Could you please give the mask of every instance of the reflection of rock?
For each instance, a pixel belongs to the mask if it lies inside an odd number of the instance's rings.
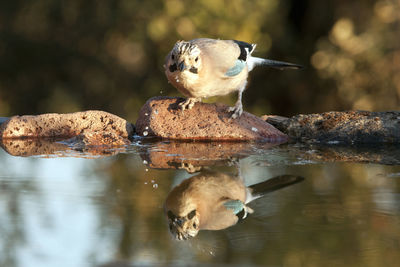
[[[64,141],[67,144],[77,149],[82,148],[82,149],[90,147],[98,147],[105,146],[110,147],[117,146],[121,146],[130,144],[130,141],[128,139],[116,134],[112,132],[90,132],[92,131],[76,136]]]
[[[322,145],[304,145],[300,146],[289,146],[289,153],[300,159],[322,162],[351,162],[374,163],[393,165],[400,165],[400,146],[396,145],[380,145],[370,146],[372,145],[364,146],[340,146],[336,145],[332,146]]]
[[[287,134],[292,140],[310,143],[347,143],[351,144],[360,143],[400,143],[400,112],[396,111],[388,112],[346,111],[348,112],[329,112],[318,114],[299,115],[289,118],[285,118],[277,116],[263,116],[262,118]]]
[[[173,141],[169,142],[159,142],[150,147],[141,155],[143,159],[147,161],[149,167],[163,169],[185,169],[191,172],[198,171],[202,165],[203,166],[215,165],[221,163],[223,163],[247,156],[252,151],[254,144],[241,142],[176,142]],[[257,148],[267,149],[278,144],[266,143],[261,144],[257,144]]]
[[[152,136],[171,139],[200,140],[209,140],[218,141],[227,140],[231,141],[256,140],[260,140],[270,142],[281,142],[287,140],[287,136],[272,126],[261,119],[245,111],[240,118],[229,120],[231,114],[227,112],[228,106],[221,104],[216,104],[196,103],[192,109],[182,112],[178,107],[177,103],[184,100],[180,98],[158,97],[154,97],[147,101],[140,111],[139,117],[136,123],[137,133],[142,136]]]
[[[45,114],[34,116],[24,115],[26,116],[14,116],[0,125],[1,138],[5,139],[10,138],[21,138],[23,137],[36,138],[40,137],[65,138],[73,137],[86,132],[94,132],[109,133],[115,136],[120,136],[124,138],[127,138],[132,135],[134,130],[133,125],[118,116],[102,111],[87,111],[83,112],[79,112],[66,114]]]
[[[59,143],[54,140],[46,139],[2,139],[0,145],[5,151],[11,155],[16,156],[25,156],[46,155],[50,155],[59,153],[60,151],[64,151],[68,149],[67,145]]]
[[[5,151],[11,155],[16,156],[35,156],[39,155],[44,156],[50,156],[55,155],[59,156],[80,157],[87,157],[103,155],[107,156],[115,154],[121,151],[111,150],[109,145],[105,146],[87,146],[82,143],[78,142],[72,143],[67,144],[67,142],[60,142],[54,139],[43,138],[37,139],[29,139],[25,138],[23,139],[4,139],[0,140],[0,145]]]
[[[252,213],[254,211],[246,204],[268,193],[304,180],[301,177],[289,175],[279,176],[251,186],[247,188],[240,177],[234,176],[219,172],[212,172],[206,171],[183,181],[180,185],[176,186],[168,195],[165,202],[165,210],[170,230],[176,239],[183,240],[196,236],[199,230],[220,230],[231,226],[237,223],[239,219],[244,219],[248,213]]]

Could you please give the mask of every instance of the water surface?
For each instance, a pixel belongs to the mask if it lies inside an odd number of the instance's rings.
[[[400,169],[395,155],[386,161],[390,147],[377,149],[328,147],[322,148],[287,145],[276,146],[259,144],[143,142],[137,141],[128,147],[100,150],[76,150],[59,146],[48,153],[16,153],[5,147],[0,154],[0,266],[92,266],[169,265],[198,263],[207,264],[259,266],[394,266],[400,261]],[[255,212],[232,226],[218,231],[200,230],[197,236],[186,241],[175,240],[169,231],[164,209],[164,203],[170,191],[183,181],[206,171],[241,178],[246,187],[280,175],[289,174],[304,177],[305,181],[274,191],[248,204]]]

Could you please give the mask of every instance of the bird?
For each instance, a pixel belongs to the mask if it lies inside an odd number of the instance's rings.
[[[196,236],[200,230],[219,230],[227,228],[234,225],[241,219],[245,219],[247,216],[255,211],[247,205],[252,201],[261,197],[268,193],[293,184],[303,181],[303,177],[292,175],[281,175],[253,185],[246,187],[243,180],[240,176],[227,174],[227,173],[204,170],[198,174],[185,180],[180,184],[172,189],[165,200],[164,209],[168,223],[170,232],[176,240],[187,240]]]
[[[247,84],[248,73],[256,66],[261,65],[281,69],[289,68],[294,69],[302,69],[301,65],[286,62],[267,59],[252,56],[257,44],[251,44],[243,41],[231,40],[225,40],[205,38],[199,38],[188,41],[177,41],[172,49],[166,57],[164,67],[166,76],[169,82],[183,94],[187,99],[179,104],[182,111],[192,108],[196,102],[200,102],[202,98],[225,95],[237,91],[238,98],[234,106],[229,108],[227,112],[232,112],[231,117],[234,119],[240,117],[243,111],[242,96]]]

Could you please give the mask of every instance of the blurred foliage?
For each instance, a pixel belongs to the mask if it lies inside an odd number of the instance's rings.
[[[244,94],[245,109],[258,114],[273,113],[284,115],[332,110],[355,109],[381,110],[396,109],[400,98],[400,51],[400,2],[396,0],[364,1],[270,0],[244,1],[199,0],[191,1],[172,0],[168,1],[155,0],[151,1],[117,0],[108,1],[15,0],[0,2],[0,116],[9,116],[16,114],[35,114],[49,112],[70,112],[89,109],[102,109],[134,121],[140,108],[148,98],[158,95],[181,95],[167,82],[163,72],[164,57],[178,39],[188,40],[199,37],[237,39],[258,44],[256,55],[306,65],[306,69],[302,71],[279,71],[260,68],[253,71],[248,88]],[[235,95],[222,99],[210,99],[232,104],[236,100]]]

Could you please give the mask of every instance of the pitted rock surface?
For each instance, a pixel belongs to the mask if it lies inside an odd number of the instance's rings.
[[[185,99],[180,98],[164,97],[155,97],[148,100],[140,110],[139,117],[136,123],[136,133],[141,136],[156,137],[170,139],[193,140],[228,141],[254,141],[277,142],[286,142],[287,136],[268,123],[256,116],[249,113],[245,112],[237,119],[230,119],[231,114],[227,111],[229,106],[217,103],[211,104],[197,102],[192,109],[183,111],[177,105]]]
[[[2,139],[17,138],[29,138],[58,137],[66,138],[73,137],[81,134],[98,132],[101,133],[107,133],[125,138],[132,136],[134,131],[134,126],[125,120],[115,115],[102,111],[91,111],[62,114],[50,113],[50,114],[14,116],[0,125],[0,135]]]
[[[278,116],[263,116],[262,118],[276,127],[288,135],[293,140],[298,142],[313,143],[336,144],[361,144],[384,143],[400,143],[400,111],[375,112],[363,111],[352,111],[338,112],[332,111],[318,114],[302,114],[294,116],[290,118],[286,118]]]

